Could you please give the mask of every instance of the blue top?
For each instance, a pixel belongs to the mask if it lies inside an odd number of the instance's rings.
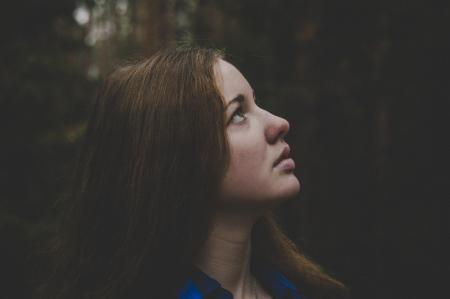
[[[232,293],[221,287],[220,283],[203,272],[198,267],[193,266],[190,276],[186,280],[182,288],[178,292],[177,299],[204,299],[208,298],[215,299],[233,299]],[[251,272],[269,294],[275,299],[308,299],[303,295],[301,295],[294,285],[280,272],[272,265],[251,265]]]

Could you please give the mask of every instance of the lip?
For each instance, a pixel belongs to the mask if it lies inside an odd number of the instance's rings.
[[[283,149],[279,156],[275,161],[273,165],[274,168],[276,166],[284,160],[289,158],[290,150],[291,152],[289,145],[286,145]]]
[[[288,158],[280,161],[275,167],[283,170],[291,170],[295,169],[295,162],[292,158]]]

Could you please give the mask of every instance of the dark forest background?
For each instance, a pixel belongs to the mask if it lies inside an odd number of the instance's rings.
[[[31,273],[37,258],[32,254],[40,243],[53,233],[60,208],[57,201],[65,196],[89,109],[101,78],[122,60],[149,55],[159,47],[173,43],[193,44],[224,49],[230,61],[238,67],[253,86],[263,107],[288,119],[292,127],[286,139],[291,146],[302,188],[298,198],[284,204],[279,209],[280,220],[291,238],[312,258],[350,287],[354,298],[444,298],[449,277],[447,260],[449,235],[448,189],[448,110],[450,11],[444,1],[439,4],[432,1],[360,0],[297,0],[109,0],[82,1],[64,0],[15,0],[2,3],[0,11],[0,137],[0,299],[30,298],[34,285]]]

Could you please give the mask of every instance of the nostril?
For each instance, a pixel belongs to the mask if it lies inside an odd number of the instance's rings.
[[[271,122],[270,120],[267,124],[266,131],[266,137],[269,142],[269,143],[273,144],[281,140],[284,144],[285,136],[287,135],[290,126],[288,121],[286,119],[279,117],[273,115],[269,113],[273,118]]]
[[[281,134],[280,138],[283,143],[285,142],[285,138],[287,134],[287,131],[285,131]]]

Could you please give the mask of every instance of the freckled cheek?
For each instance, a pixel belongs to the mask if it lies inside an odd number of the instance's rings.
[[[258,175],[257,172],[263,169],[266,162],[265,157],[264,147],[256,145],[254,144],[242,144],[238,147],[234,147],[234,150],[232,152],[232,166],[235,172],[244,175]]]
[[[250,199],[259,197],[261,190],[264,190],[270,177],[266,167],[267,161],[266,162],[263,148],[253,145],[253,147],[246,147],[242,146],[238,147],[234,147],[231,157],[231,164],[226,177],[224,187],[226,188],[224,193],[226,197],[237,199]]]

